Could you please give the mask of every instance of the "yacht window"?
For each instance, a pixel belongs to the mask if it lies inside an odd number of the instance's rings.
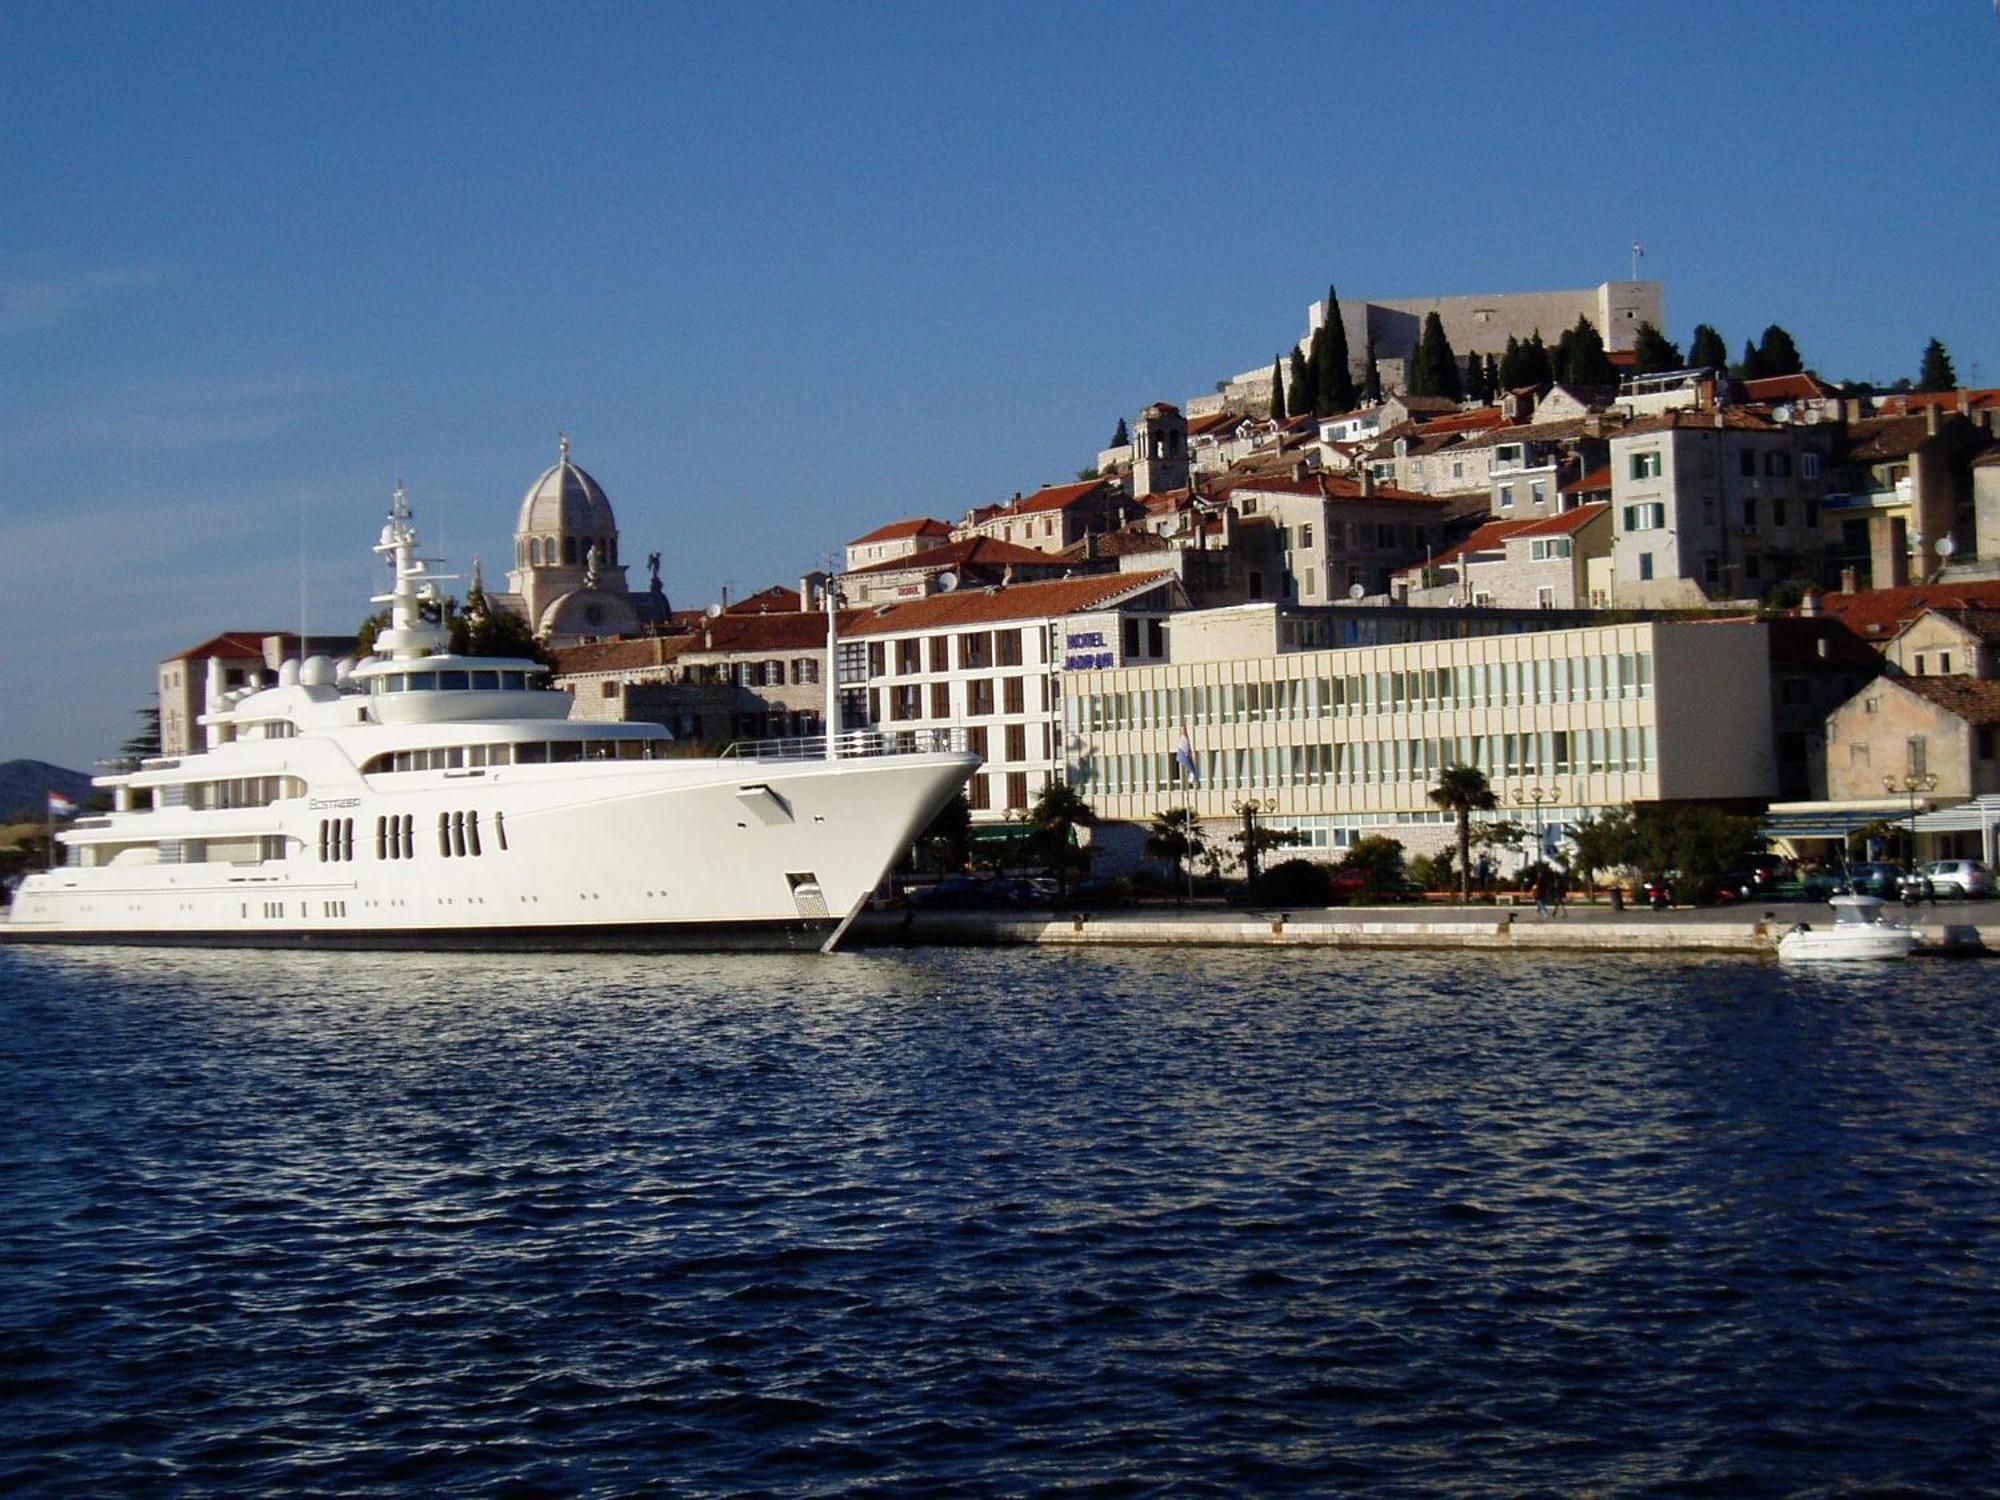
[[[451,747],[444,751],[445,759],[445,766],[450,769],[463,769],[465,752],[463,747]]]
[[[453,855],[463,857],[467,852],[465,833],[465,818],[463,812],[453,812],[451,816],[451,847],[449,852]]]
[[[450,813],[440,812],[437,819],[437,835],[440,856],[450,857],[452,853],[450,834]]]
[[[465,833],[468,852],[475,857],[481,855],[481,848],[477,812],[473,811],[465,814]]]
[[[496,811],[494,818],[494,832],[500,848],[503,852],[508,849],[504,821],[504,813]]]
[[[412,691],[435,691],[438,686],[438,674],[434,672],[409,673],[408,681]]]
[[[547,763],[549,759],[549,745],[545,742],[530,742],[520,744],[515,747],[515,760],[517,764],[540,764]]]
[[[501,674],[504,690],[522,690],[525,686],[526,673],[520,671],[506,671]]]
[[[492,766],[504,766],[509,764],[511,759],[511,746],[507,744],[496,744],[487,747],[488,764]]]
[[[497,690],[500,685],[500,675],[497,671],[483,670],[470,673],[471,687],[480,690]]]
[[[551,761],[555,763],[568,763],[580,761],[583,757],[583,742],[570,740],[551,742],[549,748]]]
[[[470,687],[469,673],[461,670],[448,670],[437,673],[439,689],[444,690],[466,690]]]
[[[477,768],[484,767],[487,763],[487,747],[482,745],[465,747],[466,764],[470,767]]]

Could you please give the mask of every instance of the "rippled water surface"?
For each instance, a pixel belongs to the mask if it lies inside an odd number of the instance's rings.
[[[1749,963],[1328,954],[931,952],[820,958],[452,959],[0,951],[0,1492],[268,1491],[1012,1494],[1065,1486],[1103,1494],[1971,1493],[2000,1485],[1995,970],[1928,962],[1816,977]]]

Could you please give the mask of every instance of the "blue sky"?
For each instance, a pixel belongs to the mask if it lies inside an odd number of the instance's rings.
[[[942,515],[1074,475],[1125,414],[1271,360],[1330,281],[1355,298],[1586,286],[1628,274],[1636,237],[1678,342],[1708,320],[1736,347],[1776,320],[1824,375],[1885,380],[1914,372],[1925,339],[1942,337],[1965,377],[2000,385],[2000,21],[1990,0],[1642,5],[1210,6],[72,5],[12,5],[0,70],[0,602],[0,753],[87,766],[129,733],[160,658],[222,629],[284,628],[298,621],[302,554],[312,628],[353,628],[378,577],[367,549],[397,477],[454,562],[504,572],[516,504],[565,429],[616,505],[628,559],[659,549],[677,606],[793,579],[854,536],[904,514]]]

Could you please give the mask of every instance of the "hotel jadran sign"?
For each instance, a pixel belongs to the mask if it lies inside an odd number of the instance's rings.
[[[1063,669],[1068,670],[1084,670],[1116,666],[1115,654],[1106,641],[1105,633],[1100,631],[1067,632],[1064,643]]]

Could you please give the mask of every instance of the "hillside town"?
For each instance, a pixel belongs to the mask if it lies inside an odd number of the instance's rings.
[[[1294,346],[1202,394],[1131,411],[1072,481],[1026,489],[952,515],[888,516],[847,543],[843,564],[697,609],[669,604],[656,551],[634,587],[609,496],[562,443],[520,502],[505,588],[488,591],[475,568],[465,613],[538,642],[583,720],[650,720],[703,747],[854,732],[950,735],[984,757],[967,790],[974,839],[1003,840],[1054,783],[1089,802],[1099,869],[1131,870],[1166,812],[1217,837],[1250,819],[1323,861],[1370,837],[1393,838],[1414,857],[1451,847],[1456,819],[1431,794],[1448,767],[1477,767],[1496,797],[1484,816],[1533,826],[1526,859],[1611,808],[1708,802],[1751,814],[1801,858],[1871,824],[1902,823],[1925,856],[1993,859],[2000,816],[2000,389],[1966,389],[1934,340],[1919,379],[1887,392],[1820,379],[1775,324],[1734,359],[1705,324],[1684,352],[1666,339],[1663,286],[1634,279],[1576,291],[1313,303]],[[212,659],[232,687],[272,673],[300,642],[279,632],[218,634],[161,664],[160,729],[165,754],[190,748]]]

